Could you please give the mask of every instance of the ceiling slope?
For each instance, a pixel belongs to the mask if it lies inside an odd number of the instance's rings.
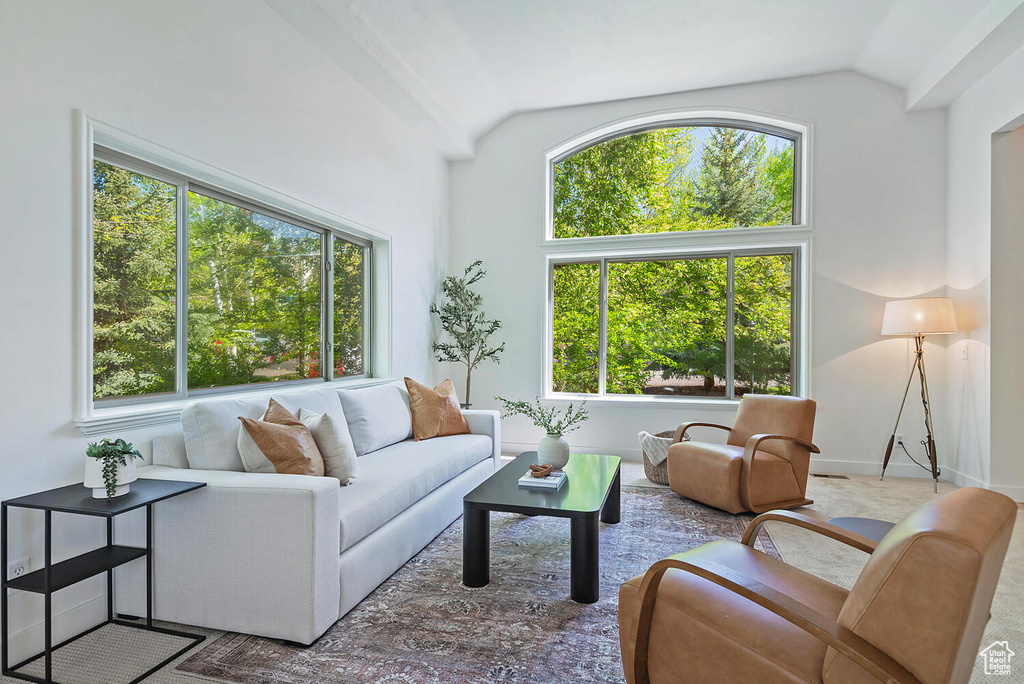
[[[907,110],[945,107],[952,103],[984,75],[1024,45],[1024,0],[993,0],[980,11],[934,58],[908,86],[906,96]]]
[[[943,106],[1023,41],[1024,0],[720,0],[266,0],[283,18],[392,110],[434,141],[449,158],[469,157],[478,138],[512,113],[853,69],[906,90],[908,109]]]

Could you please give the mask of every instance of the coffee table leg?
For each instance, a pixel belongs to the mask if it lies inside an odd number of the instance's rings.
[[[599,519],[595,518],[571,518],[571,563],[570,598],[579,603],[595,603],[599,598]]]
[[[468,587],[481,587],[489,584],[489,510],[472,508],[464,505],[463,568],[463,584]]]
[[[600,520],[605,523],[614,524],[620,522],[620,471],[617,470],[613,481],[610,488],[608,496],[601,511]]]

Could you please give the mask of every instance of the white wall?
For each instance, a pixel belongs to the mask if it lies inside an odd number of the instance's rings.
[[[949,351],[949,421],[956,429],[952,436],[954,469],[964,474],[964,483],[986,485],[1024,501],[1024,460],[1019,455],[1020,387],[1024,385],[1024,370],[1018,362],[1021,341],[1013,326],[1024,291],[1015,262],[1021,250],[1021,218],[1014,225],[1011,212],[1002,226],[996,226],[993,211],[993,145],[1008,144],[999,137],[1024,122],[1024,48],[991,70],[948,109],[948,218],[947,239],[949,283],[963,333]],[[964,347],[969,351],[966,363],[961,357]]]
[[[263,3],[243,0],[154,2],[96,0],[89,2],[0,2],[0,189],[0,293],[0,436],[0,498],[4,499],[81,480],[85,438],[72,426],[73,154],[74,109],[169,148],[319,206],[393,236],[393,373],[431,379],[435,369],[428,350],[432,332],[427,311],[447,256],[447,163],[402,123]],[[56,560],[101,543],[102,522],[56,515]],[[11,557],[31,554],[34,568],[42,563],[42,516],[11,512]],[[19,633],[41,620],[41,601],[19,592],[12,597],[12,630]],[[102,595],[102,580],[58,593],[54,606],[58,613]],[[100,600],[75,613],[84,620],[97,618]],[[151,431],[121,434],[145,446]],[[67,619],[58,626],[57,639],[72,626]],[[21,637],[14,646],[22,650],[29,640]]]
[[[513,115],[481,139],[476,159],[451,164],[452,268],[480,257],[490,272],[482,287],[488,314],[503,321],[507,352],[499,366],[482,366],[474,376],[474,404],[494,407],[493,395],[525,399],[542,393],[544,266],[541,248],[545,211],[545,151],[599,125],[655,111],[697,107],[745,109],[812,124],[812,160],[811,397],[819,402],[814,441],[822,448],[818,469],[877,473],[912,360],[912,342],[878,335],[885,298],[945,293],[945,112],[904,113],[902,92],[852,72],[818,76]],[[637,432],[664,430],[687,420],[731,421],[734,407],[610,407],[590,404],[591,421],[569,438],[575,449],[611,452],[638,458]],[[927,341],[932,401],[944,416],[945,378],[941,337]],[[512,448],[536,442],[542,435],[522,418],[505,421],[502,434]],[[901,428],[912,442],[923,437],[921,404],[912,393]],[[898,455],[890,473],[924,474]],[[936,425],[940,459],[944,456],[946,427],[941,419]],[[458,383],[463,373],[452,369]]]

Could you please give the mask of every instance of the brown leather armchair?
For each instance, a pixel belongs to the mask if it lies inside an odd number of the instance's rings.
[[[746,511],[757,512],[808,505],[814,502],[805,497],[810,454],[820,452],[812,443],[816,402],[796,397],[746,394],[742,397],[733,427],[702,422],[680,424],[668,453],[668,474],[671,489],[684,496],[734,514]],[[688,430],[697,426],[718,428],[729,432],[726,444],[689,441]]]
[[[902,520],[879,543],[791,511],[774,511],[754,519],[740,542],[718,540],[656,563],[647,573],[624,582],[619,595],[620,646],[627,684],[703,684],[778,683],[857,684],[879,682],[914,684],[965,683],[970,678],[1016,516],[1016,504],[1006,496],[978,488],[965,488],[937,497]],[[767,521],[791,522],[872,554],[850,592],[752,548],[760,527]]]

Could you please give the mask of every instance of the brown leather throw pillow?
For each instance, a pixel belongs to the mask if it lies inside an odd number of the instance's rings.
[[[404,380],[410,396],[414,437],[417,442],[435,437],[471,433],[460,410],[456,391],[451,380],[447,379],[432,389],[406,377]]]
[[[270,461],[277,473],[323,476],[325,471],[323,458],[309,429],[286,409],[273,399],[270,399],[268,408],[261,421],[239,416],[244,428],[266,458]]]

